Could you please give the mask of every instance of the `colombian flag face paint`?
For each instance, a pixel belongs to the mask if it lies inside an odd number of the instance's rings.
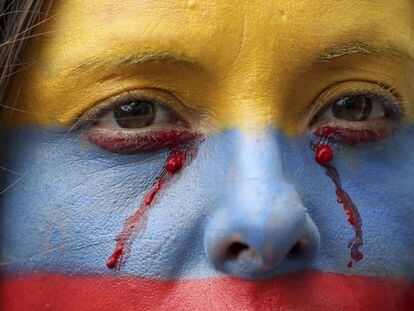
[[[2,134],[1,175],[1,308],[7,310],[31,309],[82,310],[183,310],[352,310],[407,310],[414,305],[414,124],[414,4],[409,0],[381,1],[265,1],[87,1],[65,0],[55,4],[50,18],[40,31],[47,34],[29,40],[22,61],[31,65],[15,76],[9,97],[2,112],[6,129]]]

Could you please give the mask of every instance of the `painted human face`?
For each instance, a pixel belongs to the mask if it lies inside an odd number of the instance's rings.
[[[30,65],[16,76],[4,112],[7,129],[3,134],[2,168],[1,235],[3,277],[1,302],[4,309],[127,309],[245,310],[404,309],[413,303],[414,257],[414,59],[414,4],[411,0],[327,1],[153,0],[149,1],[63,0],[56,3],[39,36],[31,38],[22,62]]]

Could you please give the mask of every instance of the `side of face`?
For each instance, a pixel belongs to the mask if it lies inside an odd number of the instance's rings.
[[[1,221],[2,307],[13,309],[26,305],[69,309],[74,306],[89,309],[145,307],[171,309],[284,309],[373,307],[404,309],[414,302],[413,286],[414,272],[414,126],[414,5],[408,0],[359,2],[355,0],[302,2],[292,1],[84,1],[66,0],[56,4],[41,31],[48,34],[30,40],[23,60],[31,65],[16,76],[3,115],[7,128],[3,136]],[[327,159],[321,146],[333,151],[333,160]],[[67,294],[74,298],[67,306]]]

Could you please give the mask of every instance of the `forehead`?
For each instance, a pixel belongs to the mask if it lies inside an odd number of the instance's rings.
[[[211,42],[205,40],[226,40],[228,50],[244,39],[246,44],[259,41],[269,44],[269,47],[286,39],[301,39],[309,37],[315,40],[341,35],[353,36],[357,33],[368,32],[373,35],[390,31],[395,36],[401,33],[406,36],[414,24],[414,3],[409,0],[373,0],[369,1],[349,0],[317,0],[309,1],[287,0],[249,1],[241,0],[211,0],[207,1],[183,0],[115,1],[111,0],[97,1],[64,0],[55,5],[54,15],[56,22],[53,27],[71,40],[75,38],[84,45],[90,41],[105,40],[120,42],[126,37],[139,41],[143,38],[168,41],[172,44],[191,43],[187,46],[201,45],[208,50]],[[224,48],[217,44],[222,42],[213,41],[216,48]],[[396,25],[400,31],[395,31]]]
[[[314,0],[310,1],[284,0],[156,0],[134,1],[93,0],[89,1],[71,0],[62,0],[55,4],[51,20],[46,27],[53,32],[46,37],[41,49],[42,55],[34,55],[38,60],[47,60],[49,67],[58,64],[67,67],[75,67],[91,54],[108,58],[113,55],[130,55],[139,50],[153,50],[187,56],[204,67],[219,74],[221,70],[227,71],[229,66],[243,68],[252,64],[253,60],[278,68],[287,67],[298,59],[308,58],[310,54],[341,42],[376,40],[381,41],[385,38],[393,45],[401,45],[410,50],[414,41],[414,3],[410,0],[371,0],[367,1],[353,0]]]

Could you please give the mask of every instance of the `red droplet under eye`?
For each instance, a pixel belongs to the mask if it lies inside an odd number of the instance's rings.
[[[328,164],[332,159],[333,157],[333,151],[331,147],[327,145],[320,145],[322,146],[317,146],[315,152],[315,161],[322,165]]]
[[[172,174],[174,174],[182,168],[184,164],[185,156],[185,152],[181,150],[178,150],[174,153],[176,154],[171,154],[167,160],[166,166],[166,170],[170,172]]]

